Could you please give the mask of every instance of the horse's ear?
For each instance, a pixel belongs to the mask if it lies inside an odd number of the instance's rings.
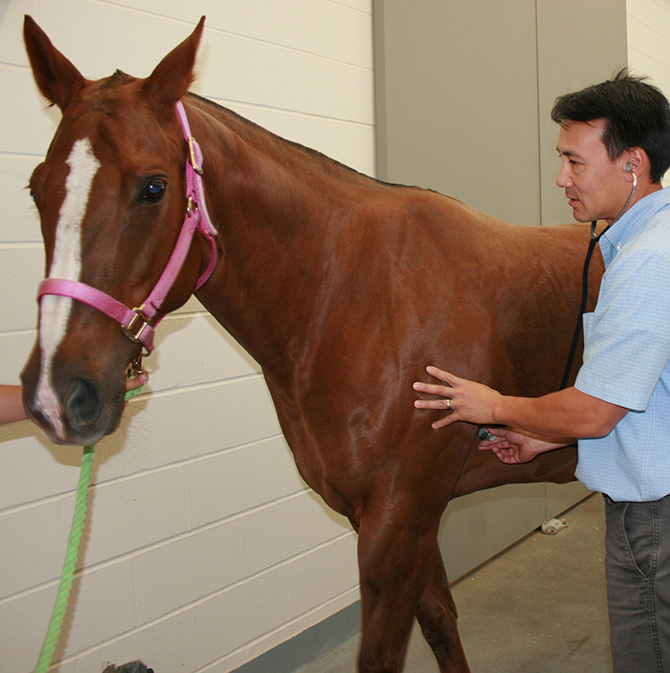
[[[164,57],[144,84],[143,89],[144,94],[149,97],[155,109],[160,110],[173,107],[187,92],[194,78],[193,70],[198,48],[204,27],[205,17],[203,16],[191,35]]]
[[[26,15],[24,21],[24,41],[36,83],[43,95],[52,103],[57,105],[62,111],[67,107],[76,91],[83,87],[85,79],[73,64],[55,48],[45,33],[30,16]]]

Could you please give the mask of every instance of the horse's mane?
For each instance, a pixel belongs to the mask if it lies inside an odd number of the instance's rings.
[[[190,91],[188,96],[206,107],[210,108],[215,117],[236,123],[240,128],[249,131],[248,137],[257,136],[266,140],[270,140],[277,145],[292,148],[310,157],[318,163],[324,171],[347,178],[358,180],[368,180],[385,187],[405,187],[407,186],[385,182],[365,174],[324,154],[319,151],[278,135],[232,110],[211,100]],[[113,74],[102,81],[102,87],[106,89],[122,86],[137,79],[117,68]]]
[[[122,71],[118,69],[114,73],[114,74],[104,80],[103,84],[103,88],[110,88],[116,86],[118,86],[134,81],[135,78]]]
[[[211,108],[217,117],[224,117],[233,120],[254,133],[271,140],[278,144],[288,146],[306,154],[317,161],[326,171],[331,172],[347,174],[358,179],[369,180],[381,185],[389,187],[401,186],[387,183],[360,172],[314,149],[280,136],[224,106],[192,92],[189,92],[189,96]]]

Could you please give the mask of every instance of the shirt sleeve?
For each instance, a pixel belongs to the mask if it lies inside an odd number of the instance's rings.
[[[585,393],[631,410],[642,411],[646,408],[653,392],[670,357],[670,262],[665,255],[650,250],[639,250],[631,254],[619,253],[604,275],[595,312],[584,316],[584,362],[575,383],[576,388]]]

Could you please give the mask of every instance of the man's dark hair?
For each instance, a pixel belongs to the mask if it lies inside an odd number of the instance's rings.
[[[565,121],[586,122],[604,118],[606,122],[602,138],[610,158],[613,162],[625,151],[633,147],[641,147],[649,157],[652,182],[658,182],[670,166],[670,109],[668,101],[658,88],[645,82],[646,78],[632,76],[625,67],[612,79],[557,98],[551,113],[552,120],[562,125]]]

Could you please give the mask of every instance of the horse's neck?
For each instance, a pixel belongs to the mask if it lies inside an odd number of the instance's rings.
[[[204,132],[207,140],[199,140],[205,156],[205,189],[210,213],[218,229],[221,259],[212,278],[197,295],[214,316],[264,368],[281,380],[287,376],[286,363],[298,359],[309,338],[317,332],[316,325],[332,294],[332,283],[327,280],[335,249],[340,247],[344,227],[354,219],[357,200],[351,196],[374,188],[375,182],[342,168],[289,143],[282,147],[282,141],[253,127],[246,128],[243,122],[233,119],[232,128],[213,126]]]

